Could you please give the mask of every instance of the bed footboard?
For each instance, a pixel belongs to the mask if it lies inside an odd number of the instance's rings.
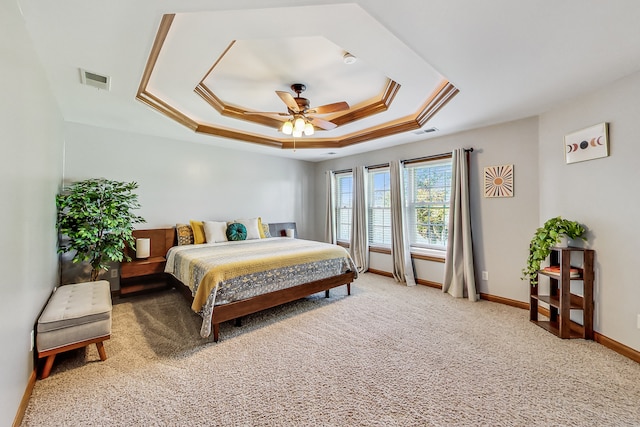
[[[235,319],[286,303],[300,299],[316,293],[324,291],[327,298],[330,289],[343,285],[347,285],[347,292],[350,296],[350,287],[351,283],[355,278],[355,273],[350,271],[343,274],[324,279],[303,284],[289,288],[276,291],[246,299],[214,307],[212,318],[213,334],[214,342],[219,341],[219,324],[223,322]],[[181,283],[175,287],[180,289],[185,297],[191,301],[193,300],[189,288]]]

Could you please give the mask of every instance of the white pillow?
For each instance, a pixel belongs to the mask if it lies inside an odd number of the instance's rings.
[[[256,239],[260,239],[261,237],[258,222],[258,218],[252,218],[250,219],[244,219],[234,220],[238,223],[242,223],[246,227],[247,231],[247,235],[246,240]]]
[[[228,241],[226,234],[227,224],[226,222],[208,221],[203,221],[204,231],[207,243],[214,243]]]

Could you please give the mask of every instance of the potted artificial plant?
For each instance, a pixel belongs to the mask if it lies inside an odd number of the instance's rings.
[[[522,280],[529,279],[531,284],[535,286],[537,283],[537,274],[540,269],[541,263],[549,256],[552,247],[557,246],[565,235],[568,239],[576,239],[580,238],[586,240],[583,236],[585,229],[582,225],[575,221],[567,220],[560,217],[555,217],[546,221],[543,226],[537,229],[530,243],[529,255],[527,261],[526,267],[522,270]]]
[[[133,191],[139,184],[114,181],[102,179],[90,179],[74,183],[64,188],[61,194],[56,196],[57,214],[57,228],[61,238],[59,243],[58,252],[75,251],[73,263],[88,261],[91,266],[91,280],[96,281],[101,270],[108,270],[108,261],[121,262],[125,257],[124,250],[126,243],[131,247],[136,246],[132,235],[133,224],[145,222],[144,218],[136,215],[131,211],[140,207],[137,196]]]

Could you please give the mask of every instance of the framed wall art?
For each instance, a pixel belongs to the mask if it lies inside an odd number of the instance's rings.
[[[502,165],[498,166],[484,167],[484,196],[490,198],[513,197],[514,183],[514,170],[513,165]]]
[[[605,157],[609,156],[608,123],[601,123],[596,125],[574,132],[565,136],[564,140],[565,150],[565,159],[567,164],[573,163]]]

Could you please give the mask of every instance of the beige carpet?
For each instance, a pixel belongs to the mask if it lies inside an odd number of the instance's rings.
[[[49,378],[37,382],[22,425],[27,426],[512,426],[640,426],[640,365],[593,342],[558,339],[529,322],[527,311],[484,301],[476,303],[455,299],[427,286],[407,288],[388,278],[366,273],[354,283],[350,297],[344,288],[333,290],[329,300],[321,294],[246,318],[239,329],[231,322],[221,325],[221,342],[213,343],[199,338],[199,319],[175,291],[128,299],[114,306],[112,339],[105,343],[108,360],[100,363],[95,346],[59,357]]]

